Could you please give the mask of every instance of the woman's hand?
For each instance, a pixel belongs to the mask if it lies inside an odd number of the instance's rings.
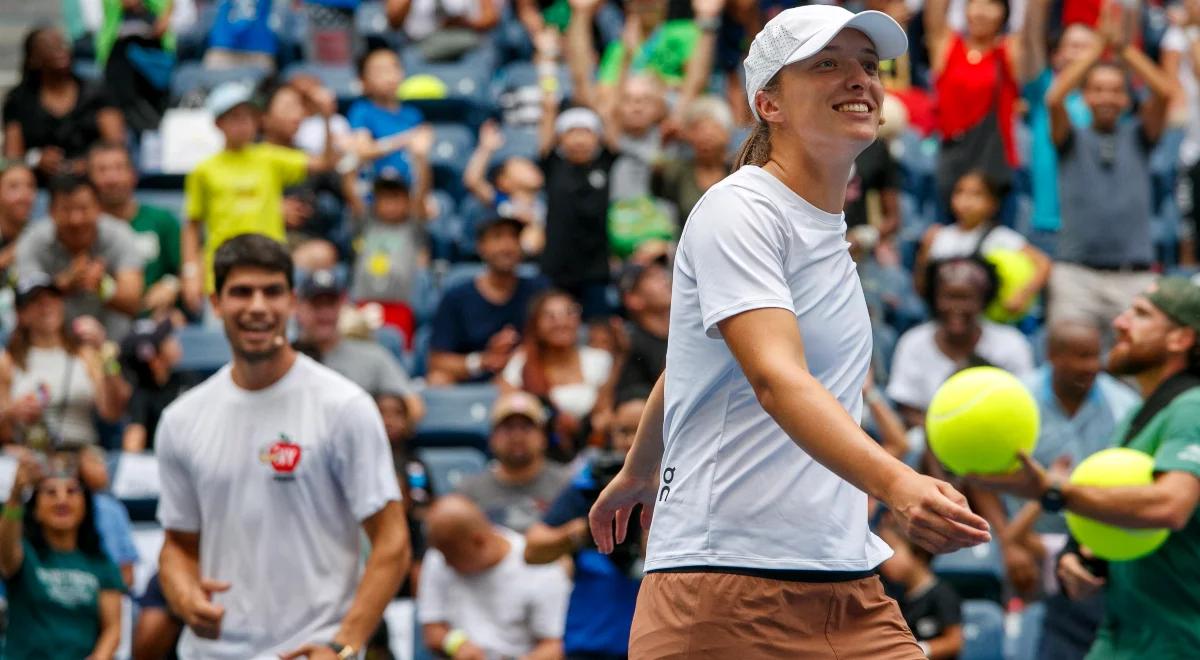
[[[633,474],[627,464],[601,493],[589,513],[589,522],[592,535],[600,552],[607,554],[612,552],[616,545],[624,542],[628,527],[628,522],[636,505],[641,505],[641,524],[643,530],[649,530],[652,520],[653,510],[657,495],[657,479],[640,477]]]
[[[107,338],[104,326],[94,316],[84,315],[76,318],[72,323],[72,330],[82,345],[98,350],[102,348]]]
[[[966,498],[948,483],[909,470],[890,488],[884,501],[895,516],[906,536],[931,553],[945,553],[988,542],[990,538],[988,522],[970,510]]]
[[[12,488],[9,495],[10,499],[18,502],[22,500],[26,489],[33,486],[39,482],[43,476],[42,466],[34,452],[26,450],[17,455],[18,465],[13,481]]]
[[[14,399],[7,412],[7,417],[11,420],[23,425],[29,425],[38,421],[41,417],[43,413],[43,407],[36,394],[30,393],[19,398]]]

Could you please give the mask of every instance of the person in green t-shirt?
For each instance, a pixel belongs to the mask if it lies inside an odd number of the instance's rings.
[[[100,143],[89,149],[86,163],[88,176],[96,187],[103,211],[111,216],[128,222],[137,236],[137,246],[144,259],[144,278],[145,292],[143,299],[145,308],[154,313],[167,311],[175,307],[180,293],[181,244],[180,223],[177,217],[169,211],[140,203],[134,194],[137,181],[137,175],[128,152],[123,145]]]
[[[1136,378],[1146,402],[1116,428],[1114,443],[1147,453],[1155,459],[1155,479],[1151,485],[1106,488],[1071,484],[1051,475],[1029,456],[1022,454],[1022,468],[1009,476],[972,476],[973,482],[1039,502],[1050,513],[1064,509],[1106,523],[1128,528],[1169,528],[1172,534],[1155,552],[1133,561],[1108,563],[1106,578],[1092,562],[1086,547],[1062,553],[1057,571],[1065,591],[1073,598],[1084,598],[1103,588],[1106,593],[1106,613],[1087,658],[1091,660],[1139,660],[1195,657],[1200,644],[1200,456],[1200,285],[1179,277],[1167,277],[1154,284],[1114,321],[1115,343],[1109,355],[1108,371]]]
[[[9,658],[70,658],[113,659],[121,637],[121,600],[125,585],[118,568],[103,551],[93,516],[91,495],[75,473],[58,467],[43,476],[44,467],[31,451],[21,452],[13,487],[0,516],[0,573],[3,577],[9,605],[6,653]],[[27,507],[23,506],[24,494],[31,486],[34,492]]]

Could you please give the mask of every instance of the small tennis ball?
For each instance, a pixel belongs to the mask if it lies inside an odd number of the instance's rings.
[[[926,430],[928,445],[936,457],[954,474],[999,474],[1014,471],[1019,465],[1018,452],[1031,453],[1036,443],[1039,424],[1038,406],[1027,389],[1016,377],[1001,369],[993,367],[974,367],[962,371],[949,378],[936,392],[927,411]]]
[[[1020,321],[1028,312],[1033,303],[1014,315],[1004,308],[1003,303],[1028,285],[1033,279],[1036,273],[1036,265],[1030,256],[1021,251],[1003,250],[993,250],[984,257],[995,267],[999,283],[997,294],[984,313],[991,320],[1002,323],[1015,323]]]
[[[1170,533],[1169,529],[1128,529],[1102,523],[1067,511],[1066,520],[1069,529],[1077,541],[1091,550],[1099,558],[1114,561],[1126,561],[1136,559],[1152,553],[1166,541]],[[1070,478],[1072,484],[1101,487],[1150,485],[1153,481],[1154,459],[1150,455],[1130,448],[1117,447],[1100,451],[1088,457],[1075,468]]]
[[[406,78],[397,91],[397,97],[401,100],[433,100],[446,98],[448,94],[448,88],[443,81],[429,74],[419,74]]]

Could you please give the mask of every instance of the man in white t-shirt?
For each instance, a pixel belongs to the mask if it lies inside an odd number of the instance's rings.
[[[166,408],[156,435],[162,486],[158,517],[167,533],[160,560],[162,586],[171,608],[188,624],[179,646],[180,657],[245,659],[264,657],[355,658],[379,624],[382,612],[401,584],[410,560],[407,526],[382,420],[371,398],[352,382],[293,350],[283,337],[295,302],[291,281],[293,266],[285,247],[262,235],[241,235],[220,246],[213,261],[217,292],[210,298],[214,311],[222,317],[234,361]],[[363,570],[361,532],[369,538],[371,550]]]
[[[548,660],[562,657],[562,637],[571,582],[560,564],[529,565],[524,560],[525,538],[510,530],[492,525],[477,506],[460,494],[441,497],[428,512],[427,523],[429,549],[424,556],[418,592],[418,614],[427,648],[460,660],[479,660],[496,657]]]

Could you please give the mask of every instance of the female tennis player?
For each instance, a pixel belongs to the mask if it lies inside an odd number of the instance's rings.
[[[861,388],[872,358],[871,328],[861,286],[845,242],[844,194],[855,157],[876,139],[883,94],[878,62],[904,54],[908,39],[895,21],[880,12],[851,13],[839,7],[814,5],[784,10],[755,37],[745,63],[747,94],[758,123],[738,159],[739,169],[709,190],[692,212],[681,239],[675,266],[667,370],[652,392],[626,465],[595,503],[589,520],[598,547],[606,553],[623,540],[634,506],[641,504],[644,526],[654,517],[630,642],[630,657],[638,660],[736,658],[918,658],[925,657],[873,571],[891,552],[868,528],[868,494],[886,504],[915,543],[938,553],[989,541],[988,525],[949,484],[918,474],[890,455],[860,430]]]

